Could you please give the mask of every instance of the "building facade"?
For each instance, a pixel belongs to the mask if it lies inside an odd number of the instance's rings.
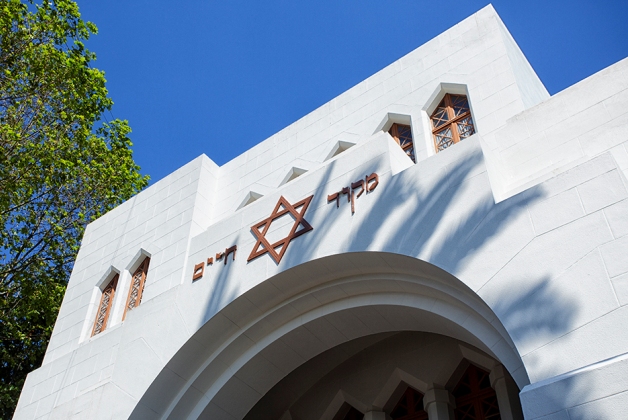
[[[551,97],[490,5],[221,167],[202,155],[87,226],[43,365],[28,376],[15,415],[15,419],[273,419],[277,420],[410,419],[625,419],[628,405],[628,60],[623,60]]]

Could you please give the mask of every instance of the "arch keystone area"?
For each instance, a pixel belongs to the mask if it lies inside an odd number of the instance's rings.
[[[413,331],[444,335],[474,347],[503,364],[521,388],[529,383],[520,357],[511,339],[490,308],[473,292],[461,282],[445,272],[427,263],[407,257],[405,269],[397,272],[390,268],[399,256],[377,252],[381,265],[375,274],[351,274],[340,272],[306,288],[301,285],[309,283],[310,278],[303,278],[303,273],[316,273],[319,265],[343,266],[342,262],[351,260],[354,264],[362,259],[373,259],[373,253],[364,252],[330,256],[309,262],[274,276],[237,298],[255,301],[258,294],[265,295],[269,287],[281,290],[283,297],[260,309],[259,314],[229,312],[229,305],[220,312],[228,313],[230,321],[241,327],[234,332],[219,347],[201,346],[206,338],[204,330],[209,329],[221,337],[220,317],[212,317],[174,356],[141,399],[131,418],[140,418],[147,409],[163,418],[212,418],[223,412],[236,418],[243,418],[255,404],[284,378],[307,362],[350,341],[403,331]],[[173,387],[172,375],[178,375],[181,370],[193,372],[179,387]],[[188,352],[188,347],[198,348],[195,353]]]

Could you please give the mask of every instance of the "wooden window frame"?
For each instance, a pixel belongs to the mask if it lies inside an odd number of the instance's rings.
[[[144,259],[137,268],[134,272],[131,278],[128,295],[126,301],[124,314],[122,319],[124,320],[128,311],[131,310],[140,305],[147,276],[147,274],[150,262],[150,257],[145,257]],[[135,286],[136,282],[136,276],[140,275],[139,282],[137,285],[138,293],[137,291],[137,296],[133,302],[131,300]]]
[[[466,374],[469,373],[470,377],[476,380],[476,382],[471,382],[470,386],[471,390],[470,394],[465,395],[455,398],[456,405],[454,418],[458,420],[459,416],[459,411],[465,406],[470,405],[474,405],[475,418],[478,420],[486,420],[482,406],[484,401],[492,397],[496,402],[497,409],[499,418],[502,418],[497,399],[496,391],[489,384],[489,387],[482,389],[479,388],[479,382],[478,378],[479,374],[490,375],[489,372],[470,363],[451,394],[455,394],[456,391],[461,384]]]
[[[391,127],[388,132],[402,149],[411,159],[416,164],[416,157],[414,143],[414,138],[411,125],[398,123],[393,123]],[[404,146],[401,145],[400,137],[399,132],[399,126],[409,127],[410,131],[410,135],[411,141]]]
[[[116,274],[113,278],[101,292],[101,295],[97,309],[91,336],[94,336],[106,330],[109,317],[112,309],[115,296],[116,289],[119,278],[119,274]],[[102,310],[104,300],[106,297],[109,289],[112,289],[107,305],[101,328],[97,330],[99,323],[99,315]]]
[[[436,153],[440,152],[438,146],[436,134],[442,132],[448,128],[451,130],[452,136],[453,144],[458,144],[461,140],[458,130],[457,123],[465,118],[469,117],[471,119],[471,123],[473,127],[473,135],[476,131],[475,126],[471,112],[470,102],[467,95],[459,94],[453,94],[447,93],[438,104],[430,116],[430,122],[432,126],[432,135]],[[465,97],[469,106],[468,111],[458,116],[455,116],[453,105],[452,96],[460,96]],[[444,100],[447,111],[448,119],[447,123],[434,128],[434,117],[440,105]]]
[[[428,420],[428,413],[426,412],[422,402],[424,394],[408,386],[395,406],[390,410],[390,417],[396,420]],[[393,417],[399,406],[407,409],[407,413],[401,416]],[[415,405],[414,407],[415,398],[421,402],[422,409],[415,412]]]

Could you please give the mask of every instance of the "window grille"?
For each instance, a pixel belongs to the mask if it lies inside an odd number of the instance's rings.
[[[471,116],[469,103],[467,97],[463,95],[458,95],[446,94],[436,109],[431,116],[435,146],[437,152],[441,151],[459,142],[475,133],[474,123]]]
[[[416,163],[411,126],[395,123],[390,127],[389,133],[395,140],[409,157]]]
[[[123,319],[125,318],[127,311],[131,310],[136,307],[140,304],[145,284],[148,269],[150,261],[150,257],[146,257],[134,273],[132,277],[128,296],[124,314]]]
[[[116,274],[115,276],[102,291],[101,297],[96,316],[92,333],[92,336],[98,334],[106,329],[107,323],[111,310],[119,275]]]
[[[391,418],[394,420],[428,420],[428,415],[423,406],[423,394],[410,387],[408,387],[396,405],[391,412]]]
[[[501,420],[496,393],[490,384],[489,373],[473,365],[470,365],[456,386],[452,394],[455,398],[456,403],[455,416],[455,420]]]

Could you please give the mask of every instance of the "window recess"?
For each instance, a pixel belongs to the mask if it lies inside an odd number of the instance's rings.
[[[98,334],[106,329],[109,317],[112,307],[119,276],[117,273],[114,278],[109,282],[102,292],[92,332],[92,336]]]
[[[441,151],[459,142],[475,133],[475,129],[471,114],[468,100],[465,95],[446,94],[430,117],[432,124],[432,130],[435,146],[437,152]]]
[[[455,416],[455,420],[500,420],[501,416],[495,391],[490,384],[489,373],[471,364],[465,372],[452,393],[456,401]]]
[[[135,271],[131,279],[131,283],[123,317],[123,320],[126,316],[126,313],[139,305],[141,301],[143,292],[145,285],[150,259],[149,257],[146,257]]]
[[[393,138],[400,146],[405,153],[409,156],[414,163],[416,163],[412,133],[411,126],[397,123],[393,123],[389,131],[389,133]]]
[[[390,415],[393,420],[428,420],[428,415],[423,406],[423,394],[410,387],[408,387],[397,404],[392,410]]]

